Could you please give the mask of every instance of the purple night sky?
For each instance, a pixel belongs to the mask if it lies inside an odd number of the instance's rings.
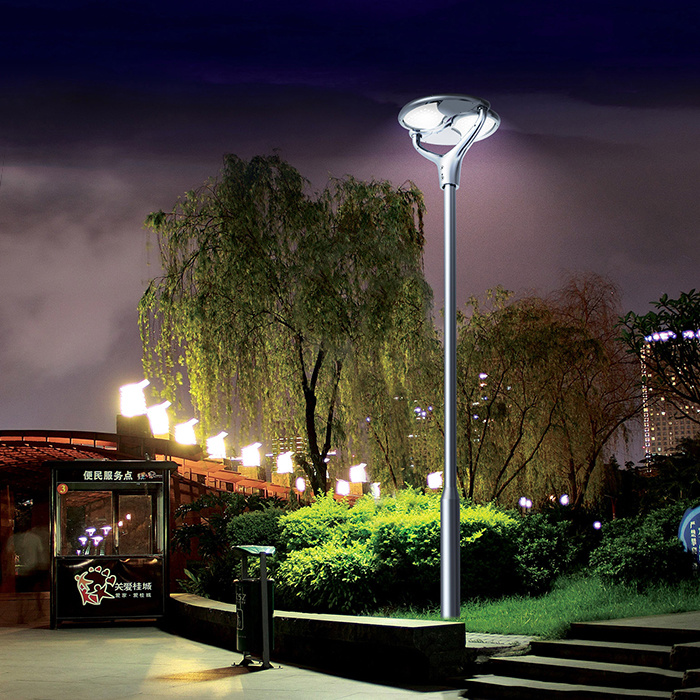
[[[696,2],[540,3],[396,2],[301,0],[297,3],[236,1],[197,2],[2,0],[0,14],[0,428],[114,430],[118,386],[142,378],[135,308],[149,278],[158,275],[157,257],[141,224],[150,211],[170,208],[179,195],[217,174],[226,151],[247,158],[277,149],[320,189],[329,176],[389,179],[397,185],[411,178],[425,193],[428,207],[426,273],[435,290],[436,309],[442,305],[442,197],[435,167],[416,154],[397,120],[398,110],[412,98],[448,91],[487,98],[503,120],[497,135],[475,145],[466,158],[458,196],[458,301],[500,284],[519,293],[553,290],[567,273],[592,271],[609,276],[622,287],[624,310],[647,311],[649,301],[698,287],[700,194],[700,6]]]

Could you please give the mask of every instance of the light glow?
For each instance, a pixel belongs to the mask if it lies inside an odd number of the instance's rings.
[[[593,522],[593,528],[597,530],[600,530],[602,527],[602,522],[597,520]]]
[[[218,435],[207,438],[206,443],[208,455],[210,459],[226,459],[226,450],[225,439],[229,433],[222,431]]]
[[[174,426],[174,433],[175,441],[184,445],[197,445],[197,440],[194,429],[194,425],[199,422],[195,417],[186,422]]]
[[[364,483],[368,481],[368,477],[366,471],[366,463],[362,463],[350,467],[349,470],[350,481],[353,483]]]
[[[439,489],[443,487],[443,474],[442,470],[437,472],[429,473],[427,476],[427,482],[428,488],[435,490]]]
[[[336,487],[335,490],[336,494],[342,496],[346,496],[350,494],[350,484],[347,480],[337,479]]]
[[[143,389],[150,384],[149,380],[145,379],[140,382],[124,385],[120,387],[120,412],[123,417],[132,417],[140,415],[144,415],[147,413],[146,400]]]
[[[440,110],[437,102],[429,102],[429,103],[415,107],[406,114],[403,118],[406,125],[412,129],[417,130],[431,130],[437,128],[444,121],[445,116]]]
[[[562,494],[560,498],[559,499],[560,504],[563,506],[568,506],[570,502],[570,498],[569,498],[568,494]]]
[[[150,423],[151,431],[154,436],[169,436],[169,417],[166,409],[171,405],[171,402],[165,401],[166,402],[149,407],[146,412]]]
[[[261,462],[259,447],[261,447],[262,443],[256,442],[241,448],[243,466],[248,467],[256,467],[260,466]]]
[[[295,486],[296,490],[300,493],[304,492],[306,488],[306,482],[304,478],[302,477],[298,477],[295,482]]]
[[[381,486],[380,482],[373,482],[370,486],[370,492],[375,500],[379,500],[381,496]]]
[[[278,454],[277,461],[277,473],[281,474],[288,473],[293,473],[294,469],[294,465],[292,457],[294,453],[290,451]]]

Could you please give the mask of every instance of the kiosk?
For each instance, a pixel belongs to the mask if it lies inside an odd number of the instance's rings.
[[[126,619],[151,619],[163,616],[168,595],[168,564],[170,496],[170,474],[178,468],[174,462],[142,460],[135,461],[77,460],[50,463],[52,475],[51,528],[51,629],[66,621],[100,621]]]

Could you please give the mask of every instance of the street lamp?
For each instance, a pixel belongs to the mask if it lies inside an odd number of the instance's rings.
[[[438,95],[411,101],[402,108],[398,118],[401,125],[409,131],[415,149],[423,156],[437,165],[440,185],[444,192],[444,245],[445,289],[444,337],[445,365],[445,446],[444,485],[441,500],[441,609],[443,618],[458,617],[460,613],[460,508],[456,474],[456,334],[455,269],[455,214],[456,190],[459,186],[462,159],[472,144],[493,134],[500,124],[500,119],[485,100],[463,95]],[[422,143],[453,147],[443,154],[426,149]]]

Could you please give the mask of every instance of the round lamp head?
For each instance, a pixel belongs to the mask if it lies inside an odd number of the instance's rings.
[[[455,145],[474,128],[480,117],[480,107],[486,110],[486,119],[475,140],[483,140],[495,132],[500,123],[500,118],[490,107],[489,101],[464,95],[439,95],[414,100],[405,105],[399,114],[398,120],[402,126],[412,132],[418,133],[425,143],[439,145]]]

